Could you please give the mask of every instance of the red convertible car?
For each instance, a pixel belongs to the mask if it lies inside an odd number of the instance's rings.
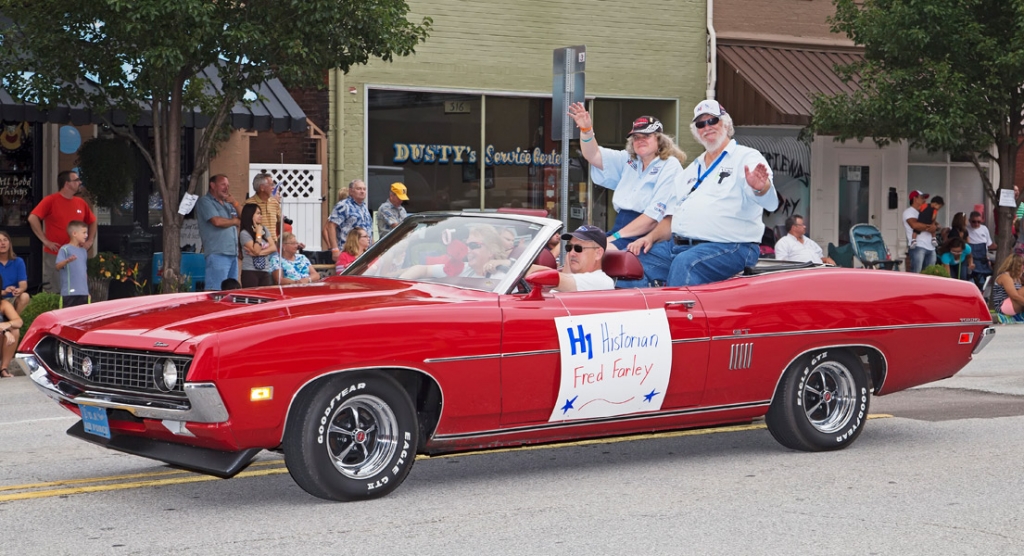
[[[785,447],[814,452],[848,447],[863,431],[872,395],[883,395],[954,375],[993,337],[990,315],[976,288],[968,282],[895,272],[767,263],[723,282],[696,287],[642,288],[587,292],[550,292],[525,275],[562,223],[545,218],[493,213],[437,213],[412,216],[358,259],[343,275],[306,285],[143,297],[54,311],[37,317],[18,353],[40,390],[82,418],[67,433],[102,446],[227,478],[241,471],[260,450],[280,450],[295,481],[312,496],[343,501],[376,498],[397,489],[419,455],[765,420],[772,435]],[[606,253],[605,268],[612,276],[635,277],[638,264],[632,254]]]

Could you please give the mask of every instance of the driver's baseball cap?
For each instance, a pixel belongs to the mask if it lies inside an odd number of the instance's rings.
[[[912,204],[918,196],[919,197],[925,200],[931,196],[929,194],[921,192],[920,190],[915,190],[910,192],[909,196],[909,200]]]
[[[589,225],[582,225],[573,232],[562,234],[561,239],[568,241],[573,238],[585,241],[593,241],[603,249],[607,248],[606,232],[597,226]]]
[[[652,116],[642,116],[634,120],[631,131],[627,135],[628,138],[634,134],[650,134],[658,132],[663,132],[663,125],[658,119]]]
[[[696,121],[700,116],[705,114],[719,117],[727,113],[723,107],[715,100],[703,100],[694,109],[694,117],[692,121]]]

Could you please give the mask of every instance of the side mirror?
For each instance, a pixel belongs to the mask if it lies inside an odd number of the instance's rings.
[[[557,286],[560,281],[560,274],[556,269],[551,269],[530,274],[525,277],[525,281],[531,286],[531,291],[523,300],[539,300],[543,298],[542,290],[543,286]]]

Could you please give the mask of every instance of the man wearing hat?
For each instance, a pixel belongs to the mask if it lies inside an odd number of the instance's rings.
[[[553,285],[558,292],[607,290],[614,289],[614,280],[602,270],[602,260],[607,245],[606,234],[600,227],[585,225],[578,228],[574,232],[562,234],[561,239],[566,240],[566,258],[567,268],[563,268],[558,274],[558,281],[545,285]],[[533,265],[529,273],[552,270],[545,266]]]
[[[909,248],[908,253],[909,262],[907,267],[909,272],[920,273],[922,269],[936,263],[936,254],[935,247],[932,242],[933,235],[937,230],[937,224],[933,222],[927,224],[918,221],[918,217],[925,206],[930,195],[914,189],[909,194],[909,200],[911,204],[903,213],[904,226]],[[916,244],[913,243],[915,231],[917,233]]]
[[[673,286],[691,286],[723,280],[742,272],[745,267],[756,265],[764,229],[762,213],[778,209],[779,201],[772,182],[772,172],[765,158],[756,150],[740,145],[733,139],[734,129],[731,118],[716,100],[704,100],[695,107],[691,128],[692,134],[707,150],[679,175],[673,188],[675,197],[661,223],[649,234],[630,245],[629,250],[640,256],[647,282],[658,282]]]
[[[382,237],[401,223],[407,216],[407,211],[402,205],[402,201],[408,201],[407,189],[405,185],[399,182],[391,184],[389,199],[380,206],[376,215],[377,237]]]
[[[595,184],[614,190],[613,205],[617,214],[609,241],[615,249],[623,249],[634,239],[651,231],[663,218],[673,193],[672,186],[676,175],[681,172],[685,156],[670,136],[664,134],[662,123],[654,116],[641,116],[635,120],[627,137],[625,150],[614,150],[598,146],[591,116],[582,103],[573,103],[567,111],[580,129],[581,152],[590,165],[591,176]]]

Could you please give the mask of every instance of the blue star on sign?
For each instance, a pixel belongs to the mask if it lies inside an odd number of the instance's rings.
[[[652,391],[648,394],[644,396],[644,401],[649,403],[652,399],[654,396],[662,394],[660,392],[656,392],[656,389],[652,389]]]
[[[561,408],[563,412],[563,415],[567,413],[569,409],[574,409],[573,405],[576,400],[578,397],[578,395],[571,399],[572,400],[567,399],[565,405]]]

